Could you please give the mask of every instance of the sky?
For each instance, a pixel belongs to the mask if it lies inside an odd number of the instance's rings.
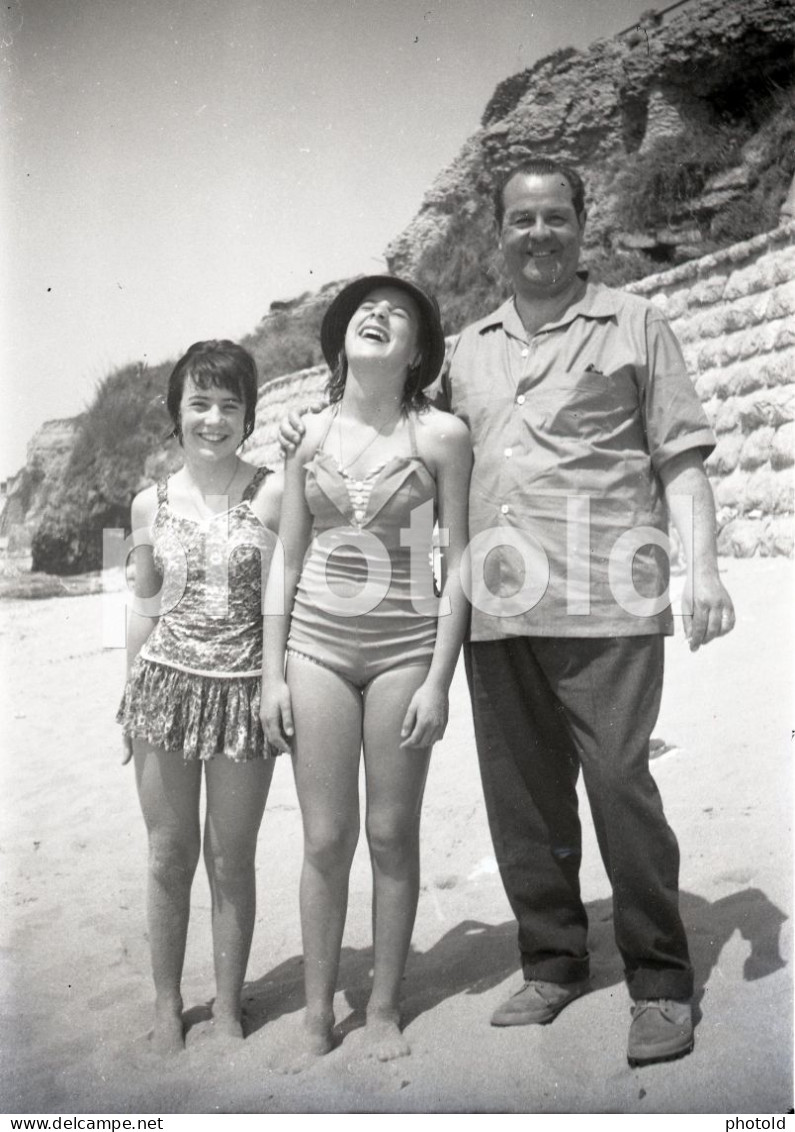
[[[0,15],[0,137],[0,312],[2,394],[0,480],[22,467],[28,440],[45,420],[78,414],[106,374],[135,360],[156,363],[179,356],[197,338],[241,337],[253,330],[273,301],[289,299],[338,279],[384,268],[383,251],[416,214],[426,190],[475,131],[496,84],[562,46],[584,47],[633,24],[651,0],[5,0]]]

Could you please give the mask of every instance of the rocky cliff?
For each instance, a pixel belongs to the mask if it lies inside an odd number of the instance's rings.
[[[551,156],[575,164],[586,179],[588,218],[583,256],[597,277],[614,285],[632,284],[661,271],[694,262],[775,230],[795,172],[795,0],[678,0],[611,39],[598,41],[586,51],[563,49],[500,84],[486,107],[480,127],[428,190],[413,221],[390,245],[385,255],[393,272],[414,276],[437,294],[449,335],[496,305],[509,290],[498,260],[491,204],[493,186],[509,167],[531,156]],[[35,527],[34,558],[39,568],[65,574],[95,566],[102,526],[122,523],[133,492],[165,467],[162,449],[162,396],[169,364],[152,371],[136,365],[110,377],[82,422],[52,422],[43,429],[72,428],[72,450],[53,477],[36,457],[9,483],[1,534],[28,542]],[[257,443],[271,454],[277,403],[298,393],[305,398],[322,384],[319,326],[324,308],[341,284],[327,284],[320,292],[273,305],[244,345],[252,351],[267,382],[278,379],[262,408],[267,424]],[[735,552],[776,553],[791,545],[791,537],[769,527],[750,536],[745,521],[757,521],[754,491],[743,489],[742,497],[721,500],[723,515],[735,521]],[[776,473],[776,515],[792,511],[780,491],[780,456],[764,472]],[[745,474],[768,433],[759,432],[740,461],[739,473]],[[311,367],[297,384],[284,376]],[[731,408],[735,390],[720,386]],[[791,426],[775,443],[791,442]],[[746,444],[737,433],[732,451]]]
[[[5,545],[9,554],[22,555],[29,553],[32,538],[42,514],[47,498],[66,470],[79,426],[81,417],[47,421],[39,428],[27,445],[25,466],[5,483],[4,502],[0,518],[0,538],[6,540]]]
[[[700,255],[773,226],[793,173],[792,95],[795,4],[790,0],[702,0],[698,3],[674,4],[665,19],[652,13],[629,33],[594,43],[588,51],[562,50],[501,84],[486,108],[481,127],[429,189],[413,222],[388,246],[387,259],[392,271],[424,277],[436,249],[453,243],[461,219],[484,230],[484,244],[491,244],[491,194],[502,173],[525,158],[547,156],[573,164],[583,175],[589,190],[585,253],[597,269],[607,254],[633,271],[632,254],[640,251],[650,263],[633,265],[638,274]]]

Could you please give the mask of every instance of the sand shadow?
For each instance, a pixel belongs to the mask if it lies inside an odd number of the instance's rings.
[[[477,995],[487,993],[515,973],[518,987],[520,979],[515,923],[512,919],[496,925],[474,920],[463,921],[450,929],[426,952],[411,949],[404,984],[403,1019],[406,1024],[457,994]],[[696,983],[696,1021],[700,1016],[698,1005],[723,948],[736,930],[750,943],[751,951],[744,964],[743,977],[746,982],[762,978],[788,965],[781,954],[780,933],[787,916],[758,888],[748,888],[712,902],[686,891],[679,898],[689,938]],[[304,1006],[302,959],[296,955],[243,988],[247,1032],[251,1034],[275,1018],[298,1011]],[[623,966],[613,938],[612,900],[607,898],[587,903],[593,991],[623,984]],[[351,1011],[337,1026],[338,1039],[363,1025],[372,974],[372,948],[342,948],[339,987],[344,993]]]

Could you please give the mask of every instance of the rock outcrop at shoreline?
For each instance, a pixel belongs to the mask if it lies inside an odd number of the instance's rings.
[[[21,470],[4,483],[3,509],[0,513],[0,538],[4,539],[6,552],[15,556],[24,556],[30,553],[31,542],[49,492],[68,465],[81,417],[45,421],[28,443],[25,464]]]

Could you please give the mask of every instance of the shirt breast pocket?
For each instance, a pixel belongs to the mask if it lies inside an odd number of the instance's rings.
[[[529,425],[549,434],[583,440],[606,439],[635,418],[639,410],[637,389],[631,372],[620,370],[612,375],[589,369],[567,373],[553,383],[543,385],[536,390],[528,390],[525,401],[526,419]]]

